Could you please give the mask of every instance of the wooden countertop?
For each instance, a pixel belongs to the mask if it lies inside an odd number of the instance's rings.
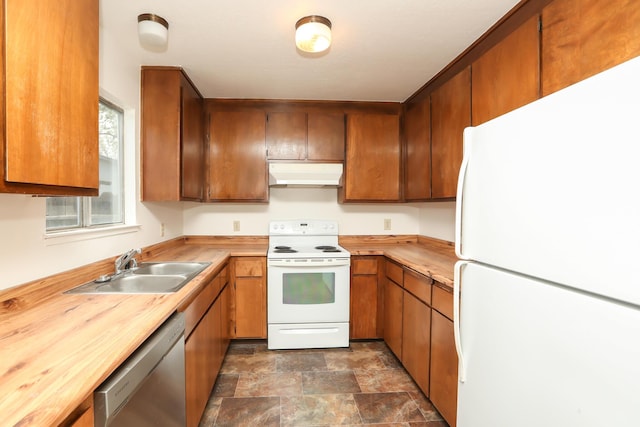
[[[0,293],[0,400],[0,411],[3,425],[57,426],[78,406],[160,325],[184,302],[192,298],[222,267],[232,253],[239,256],[266,255],[267,246],[220,248],[213,245],[186,244],[180,242],[145,250],[139,258],[144,261],[210,261],[211,265],[179,291],[173,294],[100,295],[90,294],[63,294],[64,291],[113,271],[113,260],[100,262],[18,287]]]
[[[266,256],[267,239],[234,240],[212,237],[195,236],[176,239],[146,248],[138,258],[142,261],[210,261],[211,265],[179,291],[173,294],[100,295],[88,294],[66,294],[62,292],[113,271],[113,259],[105,260],[0,292],[0,409],[3,425],[55,426],[62,422],[159,326],[181,305],[193,298],[202,286],[215,276],[231,256]],[[436,241],[407,241],[402,244],[353,238],[342,244],[355,255],[384,255],[451,287],[454,258],[452,246]]]
[[[352,256],[363,255],[383,255],[409,268],[432,278],[452,290],[453,286],[453,272],[455,263],[459,259],[455,256],[453,243],[427,238],[411,236],[393,236],[381,238],[364,238],[360,239],[354,238],[343,238],[340,243],[345,249],[349,250]]]

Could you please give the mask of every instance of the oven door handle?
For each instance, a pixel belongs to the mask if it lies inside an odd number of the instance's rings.
[[[288,267],[292,268],[305,267],[320,267],[343,266],[350,266],[350,258],[334,258],[332,259],[270,259],[266,262],[268,267]]]

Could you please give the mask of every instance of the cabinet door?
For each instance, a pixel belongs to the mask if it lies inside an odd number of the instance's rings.
[[[552,2],[543,9],[542,18],[542,96],[547,95],[639,55],[640,49],[640,2],[633,0],[564,0]]]
[[[431,308],[406,291],[403,291],[403,312],[402,343],[402,362],[404,366],[414,380],[427,397],[429,397],[429,371],[430,367],[429,360],[430,348]]]
[[[377,320],[378,290],[377,275],[353,275],[351,279],[350,312],[350,338],[355,339],[371,339],[377,337]]]
[[[259,278],[241,277],[236,279],[235,288],[235,334],[236,338],[266,338],[266,296],[264,282],[263,278]]]
[[[181,199],[199,200],[203,200],[204,184],[204,148],[203,115],[203,101],[199,94],[186,78],[182,75],[181,82],[181,143],[180,147],[181,153],[181,175],[180,179]]]
[[[35,192],[39,194],[96,195],[99,183],[98,168],[98,0],[88,0],[45,2],[6,0],[3,7],[5,14],[2,18],[5,39],[3,72],[4,84],[4,150],[0,150],[0,157],[4,154],[3,169],[4,180],[0,181],[0,191],[15,192]],[[30,191],[23,183],[49,186]],[[55,187],[70,187],[61,192]]]
[[[141,74],[141,146],[142,200],[147,201],[178,201],[180,196],[180,101],[181,93],[179,72],[175,69],[171,70],[165,69],[143,67]]]
[[[378,296],[379,292],[378,287],[378,258],[375,256],[353,256],[351,260],[350,316],[350,338],[355,339],[372,339],[378,337]]]
[[[260,111],[212,111],[210,119],[209,177],[209,189],[208,200],[213,201],[268,201],[267,175],[265,145],[265,113]]]
[[[528,20],[472,64],[472,119],[474,127],[489,120],[533,101],[539,97],[540,75],[540,67],[539,16],[537,15]]]
[[[299,160],[306,158],[307,130],[307,117],[305,113],[301,112],[273,112],[267,114],[266,135],[267,155],[268,159]]]
[[[431,364],[430,393],[429,398],[450,426],[454,427],[456,424],[457,402],[457,374],[458,360],[455,346],[454,337],[453,322],[435,310],[432,310],[431,337]]]
[[[347,119],[347,128],[345,184],[341,192],[341,201],[398,201],[400,197],[400,152],[399,129],[399,116],[392,114],[348,114]]]
[[[403,326],[402,322],[403,302],[403,289],[391,280],[387,279],[385,284],[384,303],[384,340],[387,345],[398,358],[402,361],[402,330]]]
[[[210,392],[208,386],[211,358],[210,351],[213,331],[212,330],[213,325],[208,316],[210,312],[210,310],[203,318],[186,341],[185,344],[185,370],[186,392],[186,407],[187,427],[193,427],[198,426],[201,417],[206,405]]]
[[[221,341],[220,352],[221,360],[223,360],[229,346],[231,337],[230,326],[230,286],[226,285],[222,285],[225,286],[220,294],[219,301],[221,310],[220,321],[220,333]]]
[[[176,67],[143,67],[141,73],[141,148],[142,200],[149,201],[203,200],[204,164],[203,105],[201,96],[181,69]]]
[[[211,334],[209,353],[209,366],[206,372],[201,373],[207,377],[207,385],[208,391],[206,394],[208,398],[215,381],[219,370],[222,364],[223,356],[222,348],[223,344],[222,329],[221,325],[222,319],[222,302],[219,296],[209,310],[208,317],[208,321],[210,322]]]
[[[415,201],[426,200],[431,197],[431,164],[430,129],[431,125],[430,106],[429,97],[418,102],[407,106],[404,125],[406,145],[405,166],[405,174],[404,193],[406,201]]]
[[[338,113],[307,113],[307,159],[317,161],[343,161],[345,154],[345,119],[344,114]]]
[[[266,305],[266,259],[262,257],[239,257],[234,260],[233,265],[234,286],[233,305],[234,309],[233,316],[235,338],[266,338],[267,330]]]
[[[471,124],[471,93],[470,66],[466,68],[434,91],[431,96],[432,132],[431,148],[432,158],[432,198],[436,199],[447,198],[454,198],[456,193],[458,174],[462,159],[463,141],[463,130]]]

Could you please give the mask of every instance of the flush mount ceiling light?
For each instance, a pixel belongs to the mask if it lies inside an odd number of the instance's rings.
[[[295,24],[296,30],[295,39],[297,48],[305,52],[310,52],[315,53],[324,51],[329,48],[331,41],[331,21],[325,17],[314,15],[301,18]]]
[[[147,49],[155,51],[161,51],[166,49],[167,45],[169,23],[163,18],[157,15],[149,13],[145,13],[138,16],[138,33],[141,46]]]

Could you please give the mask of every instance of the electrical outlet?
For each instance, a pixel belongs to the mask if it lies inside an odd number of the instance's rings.
[[[233,223],[233,231],[235,232],[239,232],[240,230],[240,221],[238,220],[234,220]]]
[[[164,237],[165,233],[165,224],[163,223],[161,223],[160,230],[160,237]]]
[[[391,230],[391,219],[387,218],[385,219],[384,220],[384,230]]]

